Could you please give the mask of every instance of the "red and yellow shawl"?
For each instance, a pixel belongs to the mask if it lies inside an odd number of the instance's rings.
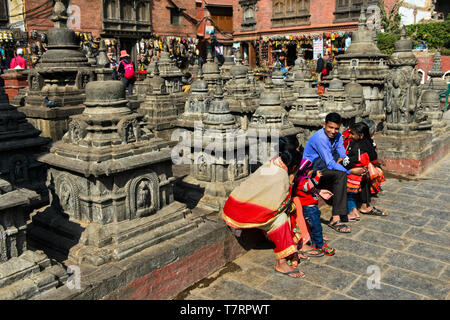
[[[288,170],[280,158],[275,158],[262,166],[231,193],[224,206],[222,216],[227,225],[237,229],[258,228],[270,223],[274,221],[279,214],[284,211],[289,201],[291,189],[289,182]]]

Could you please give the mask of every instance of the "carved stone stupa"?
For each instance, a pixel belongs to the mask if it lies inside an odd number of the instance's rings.
[[[249,172],[248,143],[247,145],[245,132],[239,129],[233,116],[230,112],[228,103],[224,99],[221,85],[217,85],[215,94],[208,111],[204,118],[200,132],[193,133],[193,146],[187,146],[191,148],[191,156],[190,175],[182,180],[182,185],[198,186],[198,188],[204,189],[204,194],[199,204],[218,209],[222,207],[231,191],[241,183],[242,179],[248,176]],[[238,152],[239,147],[242,152]]]
[[[240,126],[243,130],[247,130],[249,121],[253,113],[255,112],[259,105],[259,93],[255,88],[251,79],[248,78],[248,67],[242,64],[240,57],[240,53],[238,53],[237,63],[230,70],[231,79],[226,83],[224,99],[229,103],[230,110],[240,124]]]
[[[431,124],[423,110],[424,105],[419,103],[421,78],[416,68],[417,59],[412,51],[412,41],[406,38],[406,30],[403,28],[400,40],[395,43],[395,50],[388,62],[391,68],[386,80],[386,99],[385,104],[386,120],[382,134],[378,135],[376,139],[379,149],[379,157],[383,159],[386,165],[386,169],[404,173],[418,174],[424,168],[424,164],[429,163],[424,160],[432,154],[432,143]],[[403,161],[412,161],[416,163],[402,164],[398,165]],[[436,150],[440,147],[436,145]]]
[[[48,31],[48,49],[42,57],[41,61],[35,69],[30,70],[28,77],[29,88],[25,101],[25,107],[19,109],[26,115],[28,120],[38,129],[42,131],[42,136],[49,137],[55,141],[59,140],[67,130],[70,116],[81,113],[84,109],[83,104],[85,97],[85,87],[88,82],[93,80],[94,74],[91,70],[86,57],[80,50],[75,38],[75,32],[67,28],[67,15],[65,5],[60,1],[56,1],[51,19],[54,23],[54,28]]]
[[[170,140],[171,130],[175,127],[177,118],[178,111],[172,98],[167,91],[166,82],[160,75],[159,68],[159,64],[155,62],[154,66],[153,77],[149,78],[147,84],[146,82],[147,92],[144,102],[142,102],[138,111],[140,114],[145,115],[145,118],[150,128],[155,134],[156,136],[165,138],[165,139]]]
[[[359,110],[356,109],[352,101],[349,96],[344,87],[343,82],[340,78],[338,71],[338,68],[334,68],[332,77],[333,77],[321,98],[323,106],[322,110],[323,112],[321,116],[324,120],[327,114],[331,112],[336,112],[340,114],[343,120],[344,126],[347,126],[354,122],[359,114]]]
[[[341,80],[346,84],[351,82],[352,72],[356,71],[356,82],[363,87],[364,98],[369,114],[370,119],[380,123],[384,118],[384,111],[383,107],[384,97],[384,79],[388,72],[388,67],[386,63],[388,56],[380,51],[374,42],[374,31],[367,28],[366,23],[366,18],[364,9],[362,8],[358,26],[358,30],[353,32],[351,45],[347,48],[346,53],[336,56],[338,62],[339,74]]]
[[[184,205],[174,202],[171,151],[169,144],[162,139],[156,138],[143,120],[143,116],[133,112],[128,108],[123,83],[116,81],[96,81],[88,84],[86,90],[86,108],[82,114],[72,118],[69,131],[62,140],[54,144],[49,154],[42,156],[39,160],[49,165],[48,184],[52,197],[51,206],[48,210],[33,217],[33,224],[45,229],[45,233],[37,231],[31,234],[34,239],[58,251],[69,255],[69,259],[77,263],[86,263],[97,265],[124,258],[162,241],[196,227],[197,222],[184,217],[188,212]],[[158,228],[166,228],[164,232]]]
[[[45,204],[48,200],[48,191],[45,185],[46,175],[46,170],[45,166],[36,160],[38,154],[43,153],[48,146],[50,139],[39,137],[40,131],[33,127],[30,123],[26,121],[25,115],[12,106],[8,102],[8,97],[5,93],[3,86],[0,86],[0,178],[9,181],[13,188],[27,188],[37,192],[41,197],[41,201]]]
[[[199,68],[197,76],[194,81],[191,87],[190,95],[187,99],[185,106],[185,112],[179,117],[177,126],[184,128],[188,128],[189,130],[193,130],[195,126],[194,122],[198,121],[201,122],[204,115],[208,112],[212,99],[208,92],[208,83],[204,79],[201,68]]]

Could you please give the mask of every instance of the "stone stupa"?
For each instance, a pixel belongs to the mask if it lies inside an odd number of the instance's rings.
[[[68,128],[70,115],[80,114],[84,108],[83,103],[85,99],[85,87],[88,82],[93,80],[94,74],[86,57],[80,50],[75,38],[75,32],[67,28],[68,16],[64,5],[60,0],[55,2],[51,18],[54,23],[54,28],[48,31],[48,49],[43,55],[41,61],[36,68],[29,71],[28,78],[29,86],[25,101],[25,106],[19,109],[36,128],[42,131],[42,136],[50,138],[54,141],[60,140]]]
[[[32,239],[48,248],[66,256],[73,264],[90,264],[96,266],[123,259],[161,242],[196,228],[199,221],[189,218],[189,212],[183,204],[174,202],[171,150],[169,143],[155,136],[143,120],[144,116],[134,112],[128,107],[124,85],[118,81],[93,81],[86,86],[86,107],[83,113],[72,118],[70,128],[61,141],[54,144],[49,153],[41,157],[40,161],[49,165],[48,186],[51,192],[51,206],[33,217],[31,235]]]
[[[344,85],[351,82],[352,73],[354,69],[356,73],[356,82],[361,85],[363,89],[364,99],[368,109],[370,118],[376,122],[380,122],[384,120],[384,111],[383,107],[385,91],[384,86],[384,81],[385,77],[389,71],[386,61],[389,56],[380,52],[374,41],[374,31],[367,28],[366,23],[367,20],[364,8],[361,8],[361,12],[358,25],[358,30],[352,32],[352,41],[350,45],[344,53],[336,56],[337,64],[339,71],[339,78],[343,81]]]

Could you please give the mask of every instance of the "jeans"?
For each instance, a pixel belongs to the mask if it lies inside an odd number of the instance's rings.
[[[353,193],[347,193],[347,197],[348,213],[350,214],[353,210],[354,209],[359,207],[357,207],[356,198],[357,194]]]
[[[122,77],[122,82],[127,90],[128,90],[128,95],[130,95],[130,97],[133,93],[133,86],[136,80],[136,78],[128,79],[124,77]]]
[[[322,229],[321,222],[320,218],[321,212],[317,206],[303,206],[303,215],[308,226],[310,233],[311,241],[313,245],[317,248],[322,248],[324,244]]]

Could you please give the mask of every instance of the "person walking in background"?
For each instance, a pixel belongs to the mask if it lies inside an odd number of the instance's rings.
[[[318,75],[318,79],[319,83],[321,81],[322,71],[324,70],[325,66],[325,62],[320,53],[319,52],[318,57],[316,69],[316,74]]]
[[[22,48],[18,48],[16,52],[16,56],[11,60],[10,65],[10,69],[26,69],[26,61],[23,57],[23,50]]]
[[[110,51],[107,55],[107,56],[109,60],[109,66],[113,71],[113,80],[118,80],[118,65],[117,61],[113,58],[113,53],[111,52]]]
[[[131,96],[133,93],[133,86],[136,80],[136,76],[135,73],[136,67],[134,63],[129,55],[126,50],[122,50],[121,52],[119,65],[118,72],[122,79],[122,81],[126,89],[128,89],[128,94]]]

